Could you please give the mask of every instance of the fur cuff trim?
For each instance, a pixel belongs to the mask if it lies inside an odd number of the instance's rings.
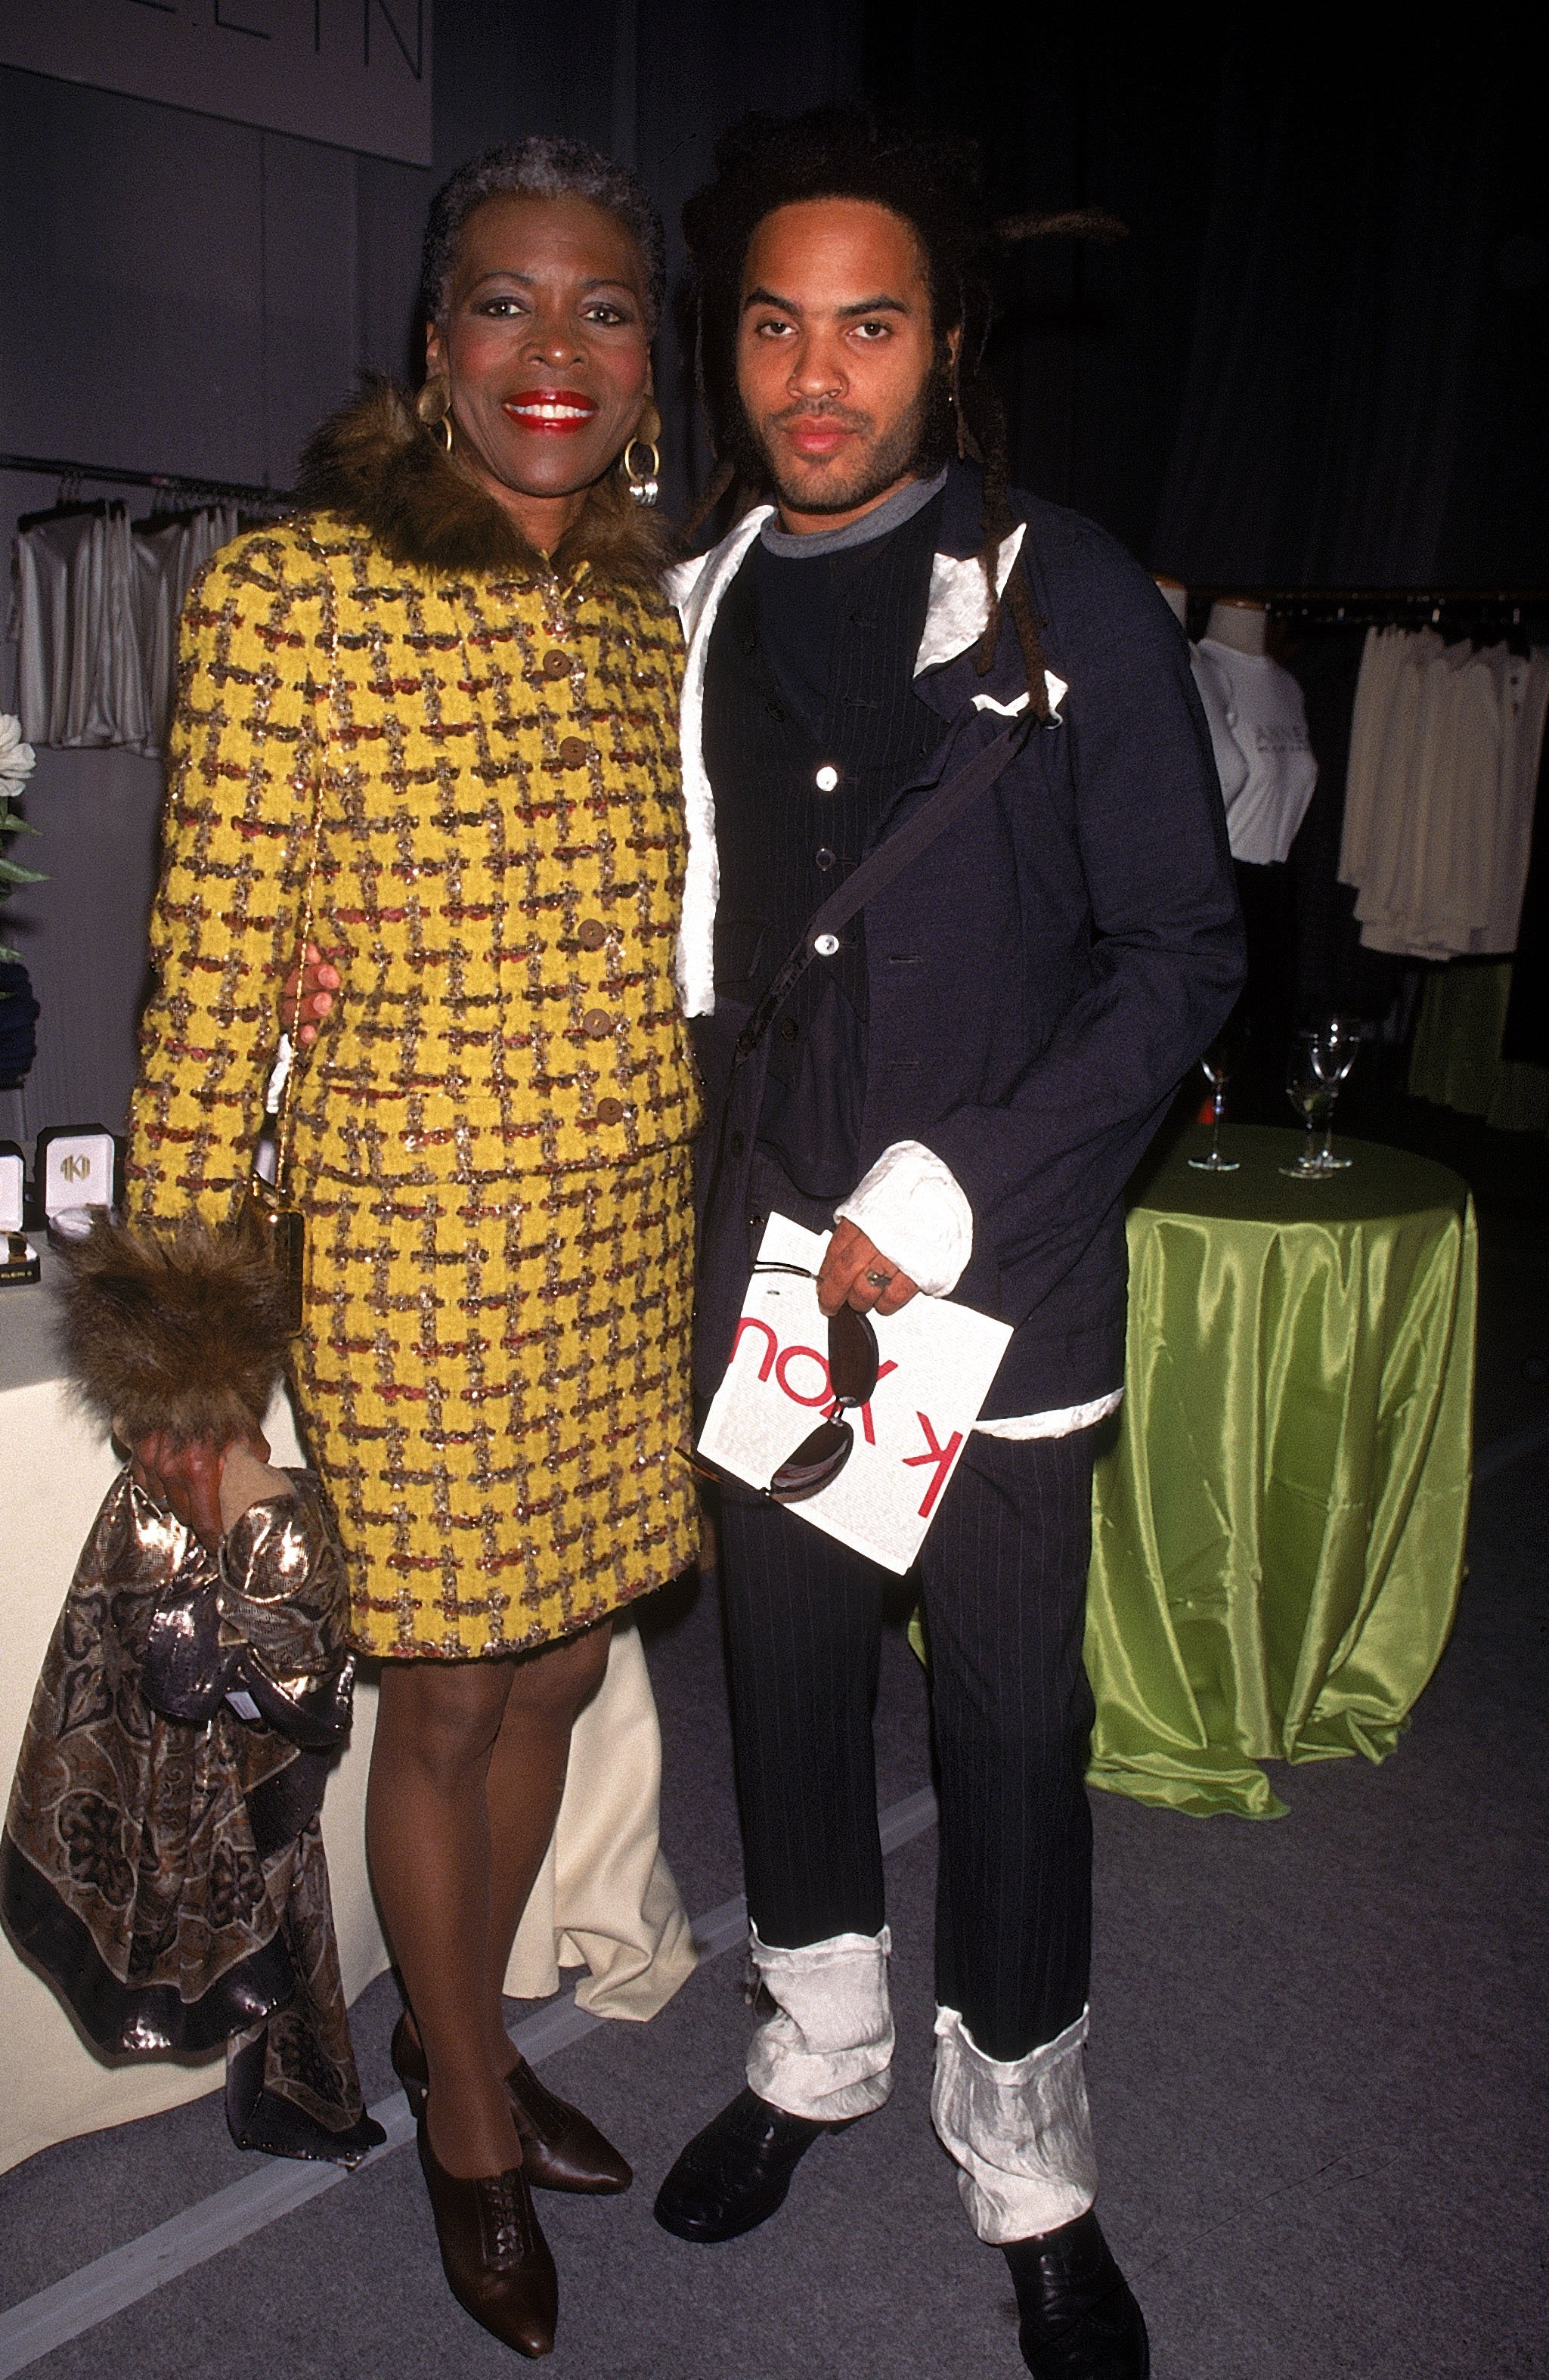
[[[248,1435],[267,1410],[290,1340],[290,1292],[260,1243],[237,1227],[218,1234],[193,1221],[164,1241],[126,1226],[98,1220],[89,1238],[66,1246],[67,1280],[57,1294],[59,1331],[67,1361],[79,1390],[128,1444],[162,1429],[182,1443],[203,1439],[224,1445]]]

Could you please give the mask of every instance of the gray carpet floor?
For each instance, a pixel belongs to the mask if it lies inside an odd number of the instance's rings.
[[[1097,1913],[1091,2084],[1103,2166],[1103,2220],[1149,2313],[1158,2380],[1504,2380],[1549,2372],[1545,2254],[1545,1688],[1549,1682],[1549,1272],[1538,1213],[1507,1204],[1487,1223],[1479,1445],[1501,1450],[1478,1488],[1469,1575],[1454,1640],[1402,1745],[1380,1769],[1350,1759],[1274,1773],[1291,1815],[1276,1823],[1191,1819],[1095,1795]],[[781,2216],[747,2240],[710,2251],[672,2241],[650,2221],[651,2191],[680,2144],[737,2086],[747,2019],[737,1953],[708,1962],[650,2026],[603,2026],[545,2064],[546,2080],[589,2108],[634,2160],[640,2183],[622,2203],[541,2202],[562,2275],[562,2334],[551,2371],[623,2380],[991,2379],[1023,2371],[1004,2264],[972,2238],[928,2120],[934,1835],[895,1853],[889,1869],[900,2040],[897,2091],[884,2112],[811,2155]],[[250,2373],[473,2380],[515,2367],[446,2297],[413,2149],[402,2150],[29,2367],[46,2380],[103,2374],[219,2380]],[[0,2305],[11,2305],[256,2168],[229,2146],[216,2100],[59,2147],[0,2180]],[[690,1909],[708,1910],[740,1886],[714,1595],[680,1586],[645,1623],[667,1746],[663,1834]],[[884,1804],[928,1781],[923,1681],[899,1619],[889,1632],[877,1727]],[[385,2046],[397,1999],[386,1978],[357,2005],[356,2030],[369,2097],[391,2089]]]

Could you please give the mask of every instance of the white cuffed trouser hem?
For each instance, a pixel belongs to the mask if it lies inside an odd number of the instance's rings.
[[[890,2068],[895,2035],[887,1979],[891,1934],[886,1925],[874,1938],[851,1933],[796,1949],[770,1948],[751,1931],[751,1961],[761,1983],[777,2004],[776,2012],[760,2023],[749,2045],[746,2070],[749,2086],[760,2096],[788,2113],[828,2122],[872,2113],[885,2104],[892,2086]]]
[[[936,2022],[937,2050],[931,2114],[938,2135],[960,2167],[959,2190],[977,2236],[987,2243],[1001,2245],[1042,2234],[1075,2219],[1094,2203],[1096,2169],[1084,2075],[1087,2010],[1052,2042],[1014,2061],[995,2061],[978,2048],[958,2011],[940,2007]]]

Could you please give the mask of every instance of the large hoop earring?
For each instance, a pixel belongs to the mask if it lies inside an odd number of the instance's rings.
[[[654,507],[659,501],[660,460],[660,450],[653,441],[635,437],[629,441],[621,457],[630,498],[641,507]],[[643,446],[650,458],[646,468],[641,470],[635,460],[636,450]]]
[[[440,429],[446,455],[453,452],[454,436],[451,419],[452,393],[449,374],[436,374],[423,384],[415,401],[417,417],[428,430]]]

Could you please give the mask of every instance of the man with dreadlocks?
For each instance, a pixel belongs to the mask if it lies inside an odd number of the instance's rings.
[[[700,304],[702,376],[728,468],[756,501],[714,552],[675,574],[689,638],[683,754],[692,830],[679,971],[711,1103],[702,1158],[697,1387],[708,1395],[722,1377],[762,1223],[772,1208],[833,1235],[818,1283],[822,1305],[893,1313],[915,1294],[951,1294],[1015,1326],[979,1427],[941,1500],[920,1560],[940,1789],[935,2119],[979,2237],[1004,2249],[1017,2288],[1026,2364],[1046,2380],[1139,2380],[1149,2366],[1144,2318],[1099,2231],[1084,2078],[1092,1841],[1083,1774],[1093,1705],[1081,1663],[1095,1426],[1119,1400],[1125,1311],[1124,1188],[1178,1082],[1227,1015],[1240,980],[1240,935],[1216,781],[1182,634],[1148,577],[1101,530],[1008,488],[1004,420],[985,367],[990,239],[971,152],[939,136],[889,134],[860,115],[828,113],[738,127],[684,218]],[[660,2222],[689,2240],[726,2240],[773,2215],[809,2146],[886,2100],[893,2040],[871,1728],[885,1574],[788,1511],[727,1488],[721,1541],[739,1796],[761,2011],[743,2091],[684,2151],[657,2200]],[[875,889],[840,933],[811,929],[814,913],[863,860]],[[950,820],[924,850],[914,833],[933,800]],[[917,856],[877,881],[892,837]]]

